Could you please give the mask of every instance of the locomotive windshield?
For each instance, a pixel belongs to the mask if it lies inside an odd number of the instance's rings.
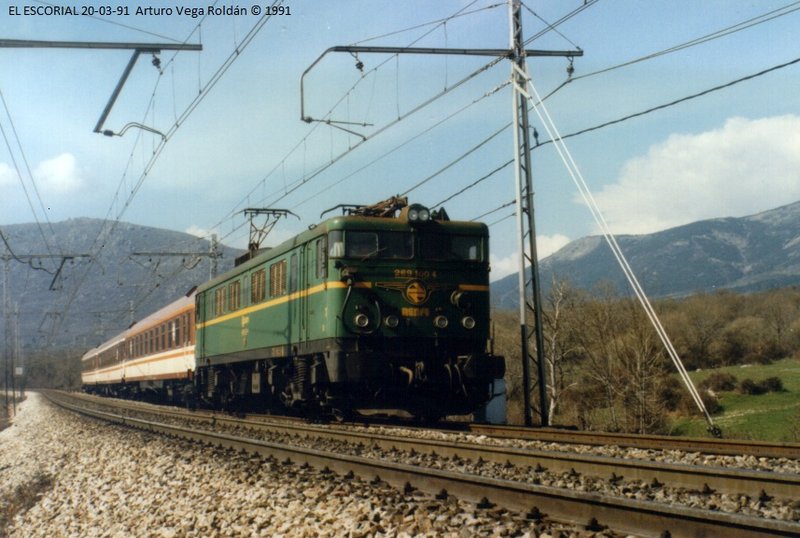
[[[482,236],[455,235],[436,233],[420,233],[377,231],[346,231],[336,230],[329,233],[330,258],[385,259],[411,259],[415,257],[414,234],[419,240],[416,254],[419,259],[438,261],[484,261],[484,241]]]
[[[454,260],[463,261],[483,261],[483,241],[481,237],[477,236],[472,236],[437,234],[425,234],[420,236],[420,251],[422,259],[431,260],[450,261]]]
[[[368,258],[391,259],[411,259],[413,255],[413,234],[405,232],[390,232],[382,231],[376,232],[368,231],[348,231],[343,242],[342,231],[331,231],[330,236],[330,257],[343,257],[364,259]]]

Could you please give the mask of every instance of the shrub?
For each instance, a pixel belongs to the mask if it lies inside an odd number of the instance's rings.
[[[741,382],[739,388],[739,392],[743,394],[759,395],[769,392],[781,392],[785,390],[781,379],[777,377],[771,377],[758,382],[756,382],[750,379],[746,379]]]
[[[781,379],[777,377],[771,377],[762,381],[761,384],[767,391],[772,392],[782,392],[785,390],[782,383]]]
[[[722,409],[722,407],[717,396],[712,394],[707,391],[702,391],[704,392],[700,392],[701,399],[705,406],[709,414],[714,414],[720,412]]]
[[[706,379],[699,384],[699,388],[704,389],[709,389],[715,392],[726,391],[731,391],[736,388],[738,380],[734,375],[728,373],[718,372],[713,373]]]
[[[699,393],[701,400],[705,406],[709,414],[714,414],[720,412],[722,409],[718,397],[707,390],[701,390]],[[689,416],[698,413],[698,409],[694,400],[685,389],[682,393],[679,407],[679,411],[683,414]]]
[[[674,377],[670,377],[665,382],[658,390],[659,399],[668,411],[674,411],[678,410],[682,403],[683,395],[685,390],[679,380],[675,379]]]
[[[743,394],[756,395],[765,394],[767,390],[763,383],[757,383],[749,378],[742,381],[739,386],[739,392]]]

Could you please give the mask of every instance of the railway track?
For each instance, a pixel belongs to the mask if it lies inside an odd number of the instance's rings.
[[[615,446],[648,450],[674,450],[695,452],[705,454],[800,459],[800,443],[775,443],[747,440],[647,435],[586,431],[558,428],[544,428],[509,425],[499,425],[459,422],[448,422],[432,426],[422,426],[415,422],[398,422],[390,420],[367,419],[359,421],[343,422],[344,425],[367,427],[377,425],[384,427],[396,426],[406,429],[437,429],[443,433],[464,431],[468,433],[502,439],[525,440],[566,444],[575,444],[599,446]],[[269,415],[252,415],[274,421],[278,417]]]
[[[110,402],[120,413],[88,409],[87,398],[81,406],[65,402],[65,395],[51,396],[70,409],[121,424],[257,453],[333,471],[345,475],[352,473],[368,479],[379,478],[398,488],[417,489],[433,495],[453,495],[489,506],[494,504],[528,514],[530,518],[546,517],[598,530],[606,525],[615,531],[642,535],[669,536],[800,536],[800,523],[789,522],[645,501],[592,492],[584,492],[532,483],[402,463],[411,455],[423,453],[434,454],[441,458],[460,459],[514,466],[534,467],[540,473],[550,472],[599,476],[611,481],[648,481],[669,486],[742,493],[758,498],[780,497],[795,498],[800,490],[800,476],[775,473],[633,461],[616,458],[492,447],[461,442],[452,443],[369,433],[355,433],[342,429],[279,422],[251,421],[206,413],[189,413],[173,409],[146,411],[151,417],[122,416],[124,402]],[[354,455],[343,450],[322,450],[259,439],[256,432],[269,433],[272,439],[317,438],[377,450],[402,452],[399,462]],[[195,426],[167,425],[167,420],[189,421]],[[232,435],[225,430],[246,433]],[[138,414],[146,412],[138,405]]]
[[[536,440],[548,442],[599,445],[614,445],[624,447],[665,450],[677,450],[724,455],[747,455],[756,457],[785,458],[800,459],[800,444],[792,443],[775,443],[729,439],[701,438],[685,438],[651,435],[614,434],[615,433],[577,431],[547,428],[529,428],[516,426],[496,425],[470,424],[467,429],[472,433],[495,437]]]

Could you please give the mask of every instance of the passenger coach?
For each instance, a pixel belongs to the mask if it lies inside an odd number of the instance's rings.
[[[194,338],[195,293],[193,289],[189,294],[132,325],[129,329],[98,347],[87,352],[82,358],[82,385],[87,392],[126,397],[173,401],[182,400],[195,371]]]

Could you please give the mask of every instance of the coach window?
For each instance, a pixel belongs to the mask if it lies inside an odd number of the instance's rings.
[[[297,291],[298,287],[298,255],[295,253],[290,256],[289,281],[289,292],[291,293]]]
[[[225,299],[225,289],[226,288],[222,287],[215,290],[214,311],[214,317],[219,316],[224,313]]]
[[[327,277],[327,256],[326,238],[324,236],[316,241],[316,264],[317,266],[316,275],[319,280]]]
[[[228,289],[228,311],[234,311],[240,308],[241,283],[238,280],[229,284]]]
[[[263,269],[259,269],[251,274],[251,304],[261,303],[265,297],[266,271]]]
[[[274,263],[270,266],[270,297],[278,297],[286,294],[287,286],[287,260],[281,260],[281,261]]]

